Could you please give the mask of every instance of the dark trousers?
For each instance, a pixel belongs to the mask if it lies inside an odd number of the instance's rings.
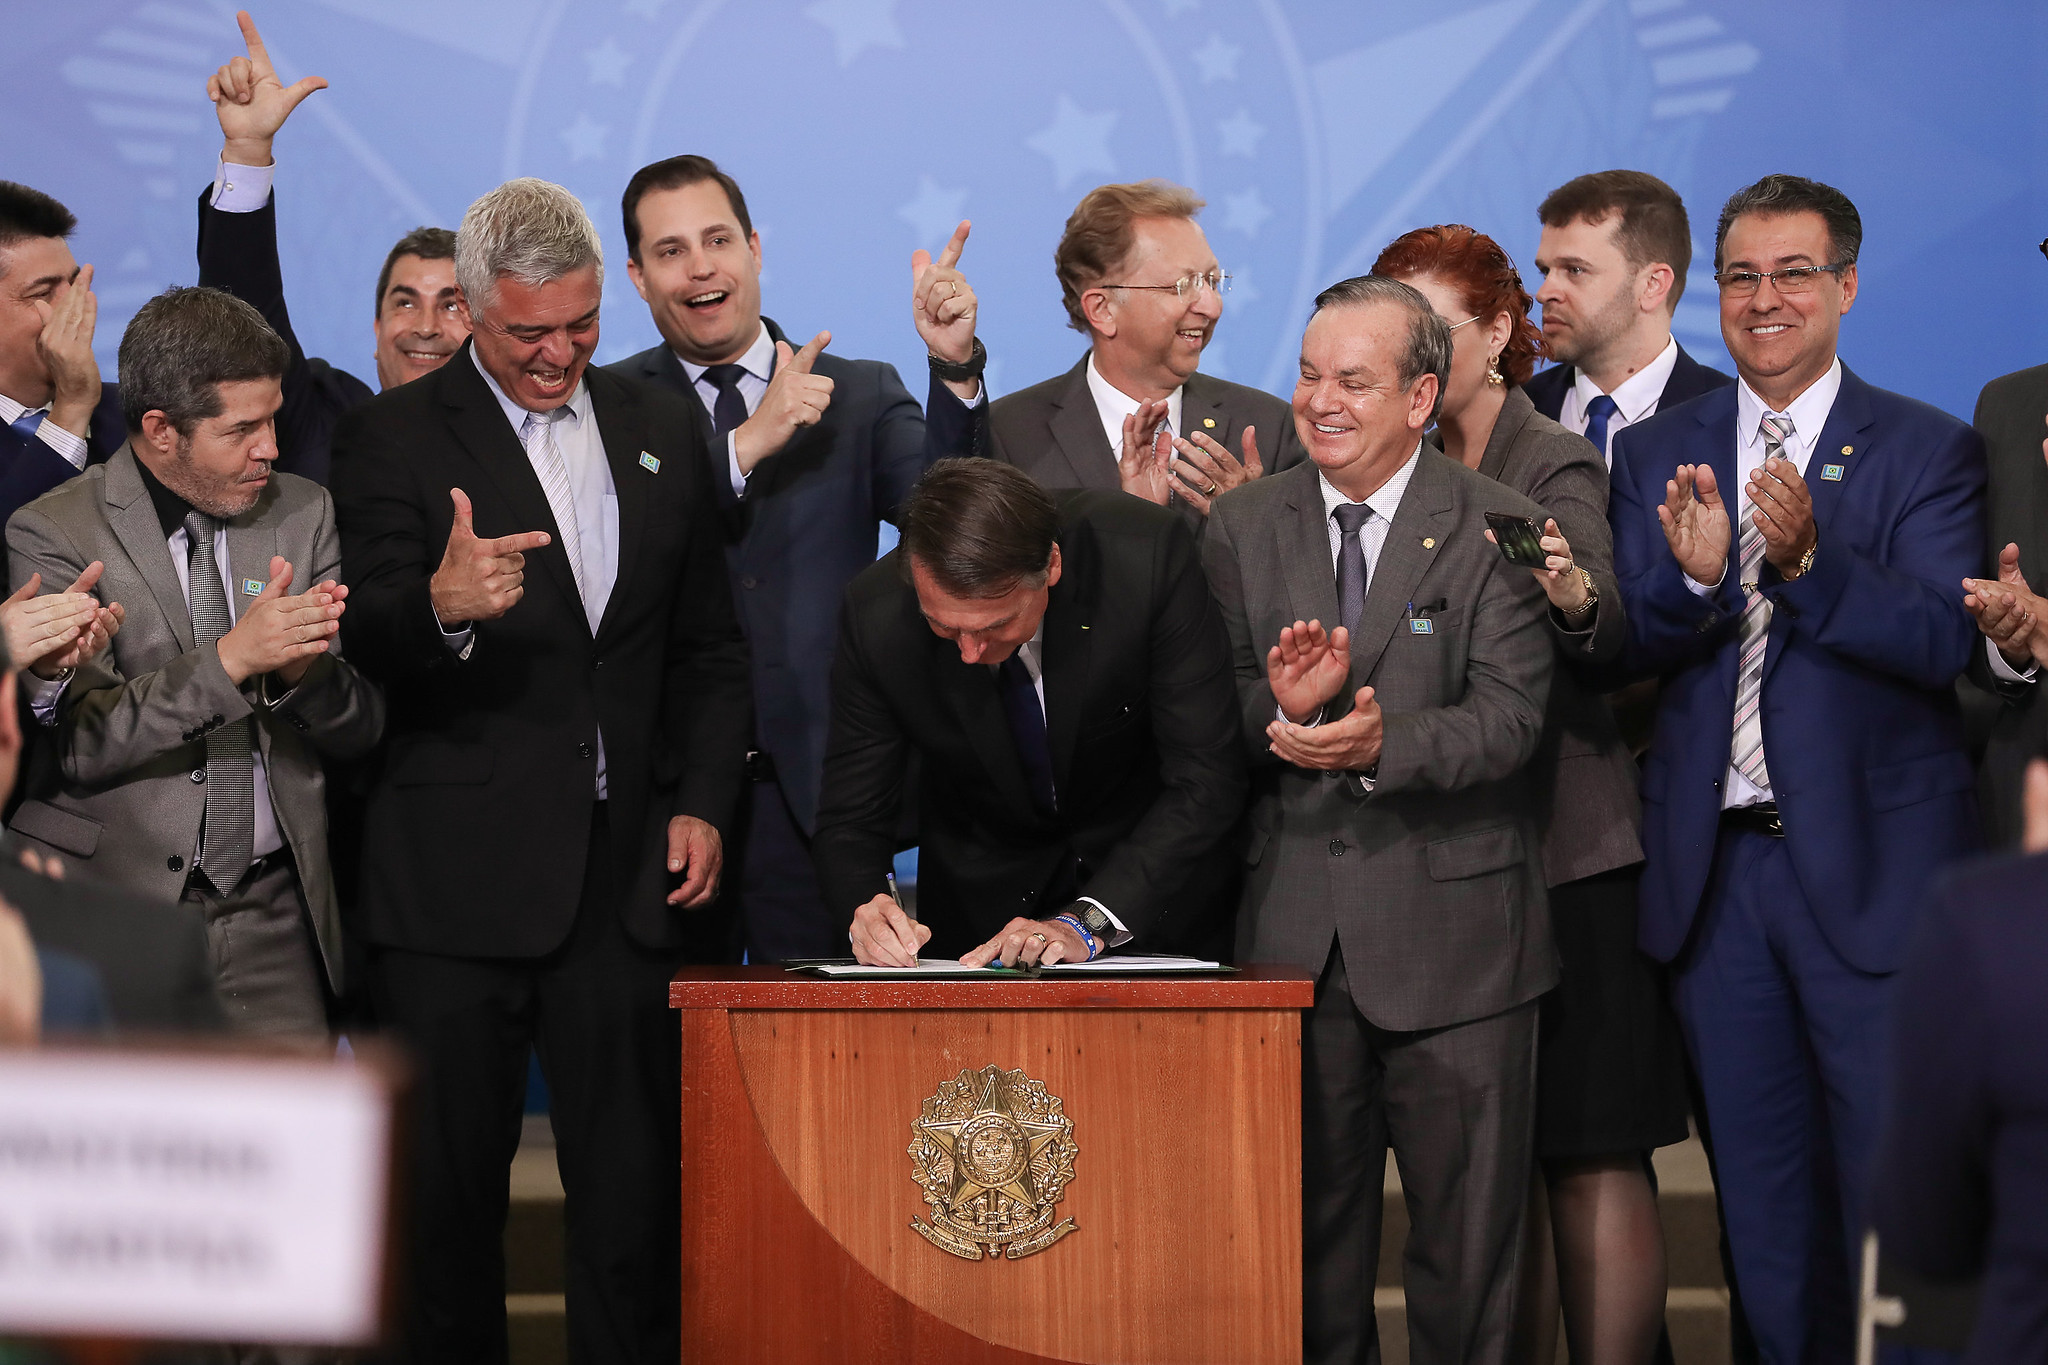
[[[550,1089],[567,1225],[566,1297],[571,1360],[589,1365],[673,1365],[678,1358],[679,1059],[676,1022],[667,1007],[667,987],[679,953],[644,949],[623,931],[605,850],[611,846],[601,803],[594,816],[577,920],[565,945],[540,959],[465,959],[379,947],[371,955],[372,991],[380,1019],[406,1042],[418,1071],[411,1198],[411,1253],[401,1281],[411,1293],[403,1358],[424,1365],[490,1365],[507,1360],[503,1235],[508,1203],[508,1168],[519,1141],[529,1049],[537,1049]]]
[[[852,906],[841,916],[829,914],[811,859],[808,840],[791,813],[780,783],[771,776],[748,782],[743,819],[736,828],[728,865],[735,871],[734,909],[741,922],[748,962],[756,963],[847,955]]]
[[[1777,1365],[1850,1360],[1853,1350],[1853,1278],[1860,1254],[1862,1196],[1880,1120],[1893,977],[1861,972],[1842,959],[1828,942],[1799,884],[1785,839],[1724,827],[1694,937],[1674,966],[1674,997],[1712,1127],[1715,1176],[1742,1302],[1762,1360]]]
[[[1484,1019],[1428,1031],[1398,1033],[1378,1028],[1362,1017],[1349,993],[1340,951],[1334,944],[1304,1030],[1304,1359],[1307,1365],[1355,1365],[1380,1359],[1373,1305],[1380,1248],[1385,1158],[1393,1147],[1412,1224],[1403,1268],[1411,1360],[1417,1365],[1505,1365],[1509,1345],[1533,1147],[1538,1009],[1535,1000]]]

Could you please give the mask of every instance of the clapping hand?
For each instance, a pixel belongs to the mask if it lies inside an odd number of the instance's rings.
[[[1964,579],[1964,605],[1976,621],[1981,632],[1990,639],[2010,666],[2017,670],[2048,661],[2048,634],[2041,627],[2048,618],[2048,609],[2030,589],[2020,568],[2018,545],[2009,543],[1999,556],[1999,572],[1997,580]]]
[[[1727,510],[1719,494],[1716,478],[1710,465],[1680,465],[1667,483],[1667,499],[1657,512],[1669,546],[1681,569],[1694,581],[1709,587],[1718,585],[1725,573],[1731,524]]]
[[[1241,461],[1231,456],[1225,447],[1202,431],[1191,431],[1187,438],[1176,438],[1173,443],[1176,454],[1169,467],[1173,480],[1173,490],[1206,517],[1214,499],[1236,487],[1263,474],[1254,427],[1246,426],[1242,438],[1243,457]]]
[[[1375,699],[1375,690],[1370,686],[1359,689],[1354,698],[1354,710],[1345,716],[1310,727],[1276,719],[1266,728],[1272,753],[1296,767],[1320,771],[1367,771],[1379,762],[1384,736],[1382,709]]]
[[[104,565],[94,560],[64,592],[37,596],[42,580],[39,573],[32,573],[27,581],[0,604],[0,626],[10,658],[39,677],[50,681],[103,648],[120,626],[120,607],[101,607],[90,591],[100,578]]]
[[[301,594],[286,595],[295,570],[282,556],[271,557],[270,579],[216,646],[224,670],[237,687],[249,677],[273,673],[289,686],[300,681],[315,658],[331,649],[333,638],[338,632],[348,589],[329,579]]]
[[[261,166],[272,165],[271,145],[274,136],[297,106],[314,91],[329,87],[325,78],[307,77],[286,88],[275,72],[257,28],[246,10],[236,14],[248,55],[235,57],[207,80],[207,96],[214,104],[225,141],[222,159],[234,165]]]
[[[1167,400],[1146,401],[1124,419],[1118,464],[1120,485],[1123,491],[1162,506],[1167,503],[1174,483],[1168,466],[1172,451],[1157,449],[1156,438],[1161,424],[1167,419],[1169,408]]]
[[[1341,690],[1350,670],[1348,631],[1343,627],[1327,633],[1319,621],[1297,622],[1282,629],[1278,642],[1267,652],[1268,683],[1284,716],[1297,725],[1307,724]]]

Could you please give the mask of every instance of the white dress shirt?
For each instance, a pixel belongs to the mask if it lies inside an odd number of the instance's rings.
[[[580,382],[564,407],[570,415],[553,423],[554,441],[567,469],[580,543],[584,610],[593,635],[616,582],[619,551],[619,502],[587,385]],[[509,398],[471,352],[473,362],[500,406],[517,440],[528,412]],[[460,658],[467,659],[474,644],[474,627],[449,632],[444,628],[444,639]],[[596,793],[599,800],[607,798],[606,758],[602,733],[597,744]],[[545,487],[545,476],[536,464],[535,473]]]
[[[1017,648],[1017,655],[1031,680],[1043,716],[1045,708],[1044,687],[1042,673],[1042,660],[1044,625],[1042,618],[1039,627],[1030,640]],[[1101,910],[1111,923],[1113,931],[1103,948],[1119,946],[1129,941],[1133,936],[1120,919],[1103,903],[1090,896],[1080,895],[1075,900],[1083,901]],[[998,664],[989,666],[992,674],[999,668]]]
[[[1611,468],[1613,439],[1618,432],[1655,414],[1676,363],[1678,349],[1675,338],[1667,338],[1667,344],[1651,363],[1625,380],[1610,395],[1618,409],[1609,419],[1606,444],[1601,453]],[[1565,396],[1558,421],[1568,430],[1584,436],[1588,426],[1588,405],[1603,391],[1580,369]]]
[[[744,370],[737,383],[749,417],[753,415],[764,397],[773,372],[776,357],[774,344],[765,323],[759,326],[756,337],[745,353],[736,361]],[[685,359],[678,353],[677,358],[702,402],[707,415],[714,415],[719,386],[704,375],[709,367]],[[728,480],[736,496],[745,497],[748,474],[742,472],[737,455],[735,430],[726,434]]]
[[[261,746],[254,741],[252,717],[253,815],[252,857],[260,858],[284,846],[267,782],[267,769]],[[27,685],[31,707],[41,725],[55,725],[57,706],[73,675],[56,680],[45,680],[25,671],[20,676]],[[239,620],[242,595],[238,590],[229,556],[226,526],[223,522],[215,532],[213,550],[232,622]],[[167,537],[167,545],[181,592],[190,611],[190,567],[191,537],[182,524]],[[291,695],[291,688],[273,697],[265,693],[268,704],[275,707]],[[199,848],[196,844],[190,864],[197,869]]]
[[[1114,460],[1121,457],[1124,420],[1142,405],[1116,388],[1099,373],[1092,350],[1086,364],[1086,378]],[[1174,389],[1167,397],[1167,425],[1175,436],[1183,435],[1182,418],[1183,385]]]
[[[29,412],[42,412],[42,420],[36,431],[37,437],[75,468],[83,470],[88,458],[88,443],[86,438],[71,432],[54,421],[47,407],[32,409],[0,393],[0,425],[11,425]]]
[[[252,212],[262,208],[270,199],[276,166],[254,167],[221,161],[217,162],[216,177],[209,202],[211,207],[224,212],[239,213]]]

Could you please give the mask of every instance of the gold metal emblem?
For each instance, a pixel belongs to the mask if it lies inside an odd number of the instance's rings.
[[[1425,537],[1423,541],[1423,545],[1425,549],[1433,549],[1436,543],[1434,537]]]
[[[1023,1072],[993,1066],[962,1071],[923,1102],[921,1116],[911,1124],[913,1175],[933,1211],[927,1221],[914,1219],[911,1226],[934,1245],[963,1259],[1019,1259],[1040,1252],[1077,1228],[1071,1217],[1054,1224],[1056,1205],[1073,1177],[1077,1147],[1060,1099]]]

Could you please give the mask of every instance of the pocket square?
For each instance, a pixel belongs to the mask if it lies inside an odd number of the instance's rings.
[[[638,463],[652,473],[658,473],[661,466],[661,461],[650,453],[642,451]]]

